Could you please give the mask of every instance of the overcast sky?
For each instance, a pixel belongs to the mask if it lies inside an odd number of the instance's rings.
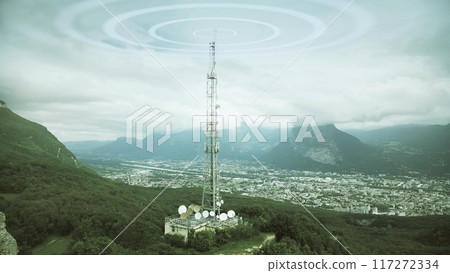
[[[99,139],[104,140],[125,136],[125,118],[145,104],[172,114],[172,130],[177,131],[191,128],[191,115],[202,115],[205,108],[206,73],[208,68],[208,43],[212,35],[212,28],[216,29],[220,113],[226,115],[298,115],[300,120],[306,115],[313,115],[319,124],[334,123],[340,128],[357,128],[368,129],[401,124],[446,124],[450,122],[450,17],[450,0],[357,0],[322,33],[256,101],[252,101],[351,1],[292,1],[158,1],[101,1],[120,22],[147,48],[148,52],[95,0],[82,1],[2,0],[0,4],[0,97],[16,113],[44,125],[62,141]],[[184,88],[163,68],[162,63]]]

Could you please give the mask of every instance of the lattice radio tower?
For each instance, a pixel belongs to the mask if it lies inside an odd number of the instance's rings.
[[[218,179],[219,173],[217,155],[219,151],[218,133],[217,129],[218,127],[217,110],[219,106],[217,104],[217,77],[215,69],[215,39],[209,43],[209,71],[207,74],[207,89],[206,96],[207,94],[206,130],[205,132],[206,136],[205,147],[206,161],[203,192],[202,203],[202,209],[212,212],[217,216],[220,215],[220,207],[223,202],[220,197],[218,186]]]

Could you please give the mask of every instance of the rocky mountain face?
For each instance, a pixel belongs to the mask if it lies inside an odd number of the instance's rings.
[[[229,141],[229,131],[225,130],[222,138],[219,139],[220,145],[219,159],[244,160],[253,160],[252,154],[265,162],[281,168],[316,171],[351,171],[377,173],[398,173],[414,171],[436,175],[448,174],[450,162],[450,125],[435,125],[421,126],[417,125],[399,126],[368,131],[352,130],[345,132],[338,129],[332,124],[318,126],[325,141],[320,143],[309,127],[308,130],[312,135],[298,142],[296,138],[299,134],[300,128],[292,128],[288,135],[288,142],[280,142],[279,129],[259,129],[268,142],[259,142],[253,137],[247,142],[242,141],[247,133],[246,128],[240,128],[237,132],[237,141],[233,143]],[[176,159],[191,160],[196,156],[203,153],[204,134],[199,142],[193,143],[193,134],[190,130],[172,134],[169,140],[161,146],[156,146],[153,153],[126,143],[125,137],[119,138],[115,141],[105,142],[99,142],[91,141],[66,143],[67,147],[71,150],[80,158],[88,158],[138,160],[151,159],[172,160]],[[162,136],[156,135],[155,140]]]
[[[6,229],[6,222],[5,224],[6,217],[4,213],[0,211],[0,255],[17,255],[19,251],[18,248],[16,240],[12,237],[12,236]]]
[[[325,142],[318,142],[316,138],[305,138],[302,142],[297,142],[291,138],[285,143],[281,143],[263,157],[265,161],[280,167],[303,170],[337,171],[342,170],[347,170],[368,171],[377,169],[386,168],[387,163],[380,160],[380,154],[373,148],[363,143],[355,137],[339,130],[334,125],[331,124],[318,127],[323,135]],[[291,136],[297,136],[299,128],[294,128]]]

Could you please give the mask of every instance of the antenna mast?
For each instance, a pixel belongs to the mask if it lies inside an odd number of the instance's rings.
[[[220,207],[225,203],[221,199],[218,184],[219,175],[218,164],[218,154],[219,150],[218,133],[218,122],[217,111],[219,107],[217,103],[217,78],[215,68],[215,38],[209,44],[209,69],[207,75],[207,84],[206,97],[207,99],[205,141],[205,163],[202,205],[198,205],[192,204],[188,207],[181,205],[178,209],[178,215],[165,218],[164,234],[180,234],[187,240],[191,229],[195,232],[203,230],[205,228],[227,228],[237,226],[243,217],[238,217],[232,209],[225,213]]]
[[[216,216],[220,214],[220,210],[221,202],[218,187],[218,168],[217,155],[219,151],[219,144],[217,140],[218,135],[217,128],[218,124],[217,113],[217,78],[215,70],[215,39],[209,43],[209,71],[207,74],[207,89],[206,96],[207,94],[206,131],[206,138],[205,147],[206,161],[204,181],[202,204],[202,209],[214,212]]]

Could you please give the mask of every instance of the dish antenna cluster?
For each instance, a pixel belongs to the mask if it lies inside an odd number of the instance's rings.
[[[193,215],[196,220],[199,220],[203,218],[210,218],[217,219],[221,221],[224,221],[228,219],[228,218],[232,218],[236,215],[234,211],[230,210],[226,213],[222,213],[218,214],[217,215],[215,211],[211,211],[205,210],[201,211],[201,207],[202,206],[193,204],[188,207],[184,205],[179,206],[178,211],[180,218],[184,220],[188,218],[189,216]],[[219,203],[223,204],[223,200],[222,199]]]

